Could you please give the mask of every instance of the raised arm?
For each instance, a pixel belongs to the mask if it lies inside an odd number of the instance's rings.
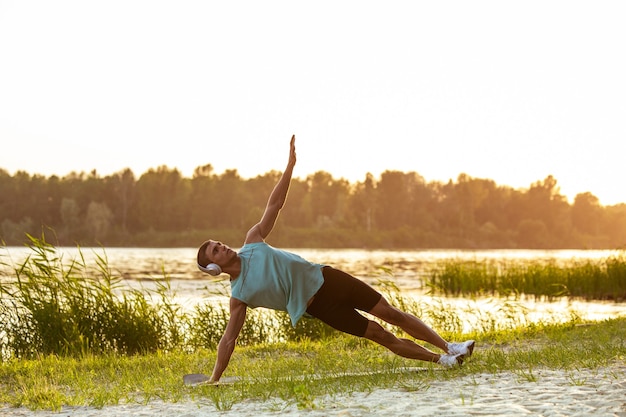
[[[245,321],[247,310],[247,305],[241,301],[231,297],[230,302],[230,318],[223,335],[218,345],[217,357],[213,372],[210,379],[210,382],[218,382],[227,366],[234,350],[237,338],[239,335]]]
[[[271,193],[263,215],[259,223],[255,224],[247,233],[245,243],[250,243],[263,241],[269,234],[272,230],[278,217],[280,211],[284,205],[289,188],[293,170],[296,162],[295,143],[295,135],[293,135],[290,144],[290,153],[287,166],[280,179]]]

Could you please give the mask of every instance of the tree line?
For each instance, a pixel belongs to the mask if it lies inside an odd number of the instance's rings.
[[[368,173],[363,181],[351,182],[322,171],[292,181],[287,203],[268,242],[282,247],[367,248],[582,248],[611,249],[626,246],[626,203],[604,207],[591,192],[578,194],[571,205],[560,192],[556,179],[551,176],[531,184],[526,190],[497,185],[493,180],[476,178],[461,173],[455,181],[429,183],[417,173],[388,170],[376,178]],[[210,164],[196,168],[191,178],[184,177],[178,169],[161,166],[149,170],[137,178],[130,168],[104,177],[95,171],[48,177],[19,171],[12,175],[0,168],[0,237],[5,245],[18,245],[26,242],[26,233],[37,236],[45,230],[48,241],[52,230],[58,245],[82,245],[166,247],[195,247],[208,238],[221,240],[235,247],[241,244],[245,231],[261,217],[268,195],[282,173],[271,171],[253,178],[242,178],[234,168],[217,175]]]

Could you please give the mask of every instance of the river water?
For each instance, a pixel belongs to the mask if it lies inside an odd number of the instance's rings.
[[[469,309],[502,309],[502,304],[510,301],[489,299],[455,299],[430,296],[423,286],[422,278],[440,262],[448,260],[495,261],[548,261],[566,264],[573,261],[600,260],[618,253],[614,251],[600,250],[374,250],[349,249],[288,249],[311,261],[331,265],[350,273],[375,286],[382,280],[391,280],[400,290],[402,295],[414,298],[426,303],[432,303],[465,311]],[[81,248],[80,250],[88,265],[94,265],[97,257],[105,257],[114,275],[121,277],[124,284],[134,288],[152,289],[167,276],[171,286],[173,300],[186,309],[191,309],[199,303],[226,301],[229,293],[228,276],[223,275],[215,279],[199,271],[195,265],[196,248]],[[626,303],[572,301],[564,299],[553,302],[539,302],[534,299],[514,300],[526,309],[531,320],[566,320],[573,313],[589,319],[602,319],[626,314]],[[6,278],[12,276],[12,269],[33,252],[26,247],[4,247],[0,251],[0,273]],[[56,248],[65,263],[79,258],[79,250],[74,247]]]

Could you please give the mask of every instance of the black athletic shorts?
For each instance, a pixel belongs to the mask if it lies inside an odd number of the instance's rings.
[[[336,329],[362,338],[366,331],[369,320],[356,310],[368,312],[378,303],[382,295],[364,282],[344,272],[325,265],[323,269],[324,282],[320,290],[316,293],[313,301],[307,309],[307,313]]]

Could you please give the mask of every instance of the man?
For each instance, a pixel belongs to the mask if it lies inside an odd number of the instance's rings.
[[[245,237],[244,244],[239,253],[219,241],[209,240],[203,243],[198,251],[197,260],[199,269],[212,275],[218,275],[223,272],[231,276],[230,319],[218,346],[217,358],[210,382],[217,382],[226,368],[233,353],[236,341],[245,321],[247,308],[264,307],[288,312],[293,325],[306,313],[321,320],[337,330],[374,341],[403,357],[425,361],[435,362],[447,367],[461,365],[464,358],[473,354],[474,340],[461,343],[449,343],[417,317],[391,306],[380,293],[364,282],[330,266],[312,263],[295,254],[271,247],[264,241],[272,230],[280,212],[285,203],[296,159],[295,135],[291,137],[289,158],[286,169],[271,193],[261,220],[248,231]],[[399,338],[376,322],[361,315],[358,311],[364,311],[388,323],[399,327],[415,339],[426,341],[442,350],[443,354],[435,353],[407,339]]]

